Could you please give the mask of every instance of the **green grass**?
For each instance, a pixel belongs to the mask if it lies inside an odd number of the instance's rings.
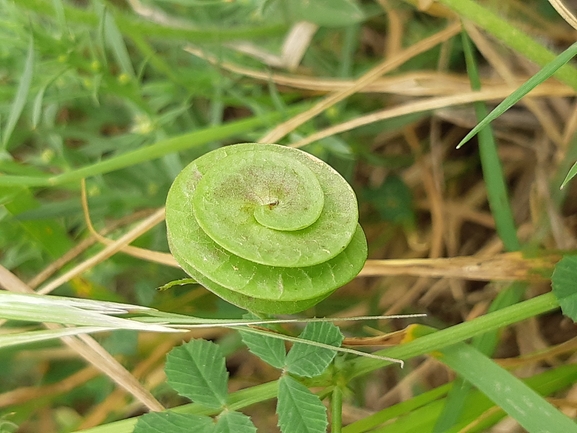
[[[574,312],[575,185],[577,151],[571,94],[577,90],[572,31],[544,0],[522,4],[516,1],[438,0],[444,16],[416,9],[410,2],[373,2],[335,0],[329,10],[306,2],[144,1],[140,15],[129,2],[45,0],[0,1],[0,286],[17,294],[41,288],[80,265],[86,268],[53,291],[63,299],[1,296],[0,364],[5,379],[0,386],[0,431],[129,433],[147,409],[170,409],[179,415],[212,416],[231,410],[223,422],[246,422],[236,411],[249,415],[260,431],[276,431],[275,407],[300,410],[319,397],[328,408],[331,432],[428,432],[487,431],[508,416],[529,431],[542,431],[539,422],[577,431],[575,424],[546,400],[560,405],[577,378],[571,362]],[[296,144],[333,126],[338,132],[302,147],[337,169],[353,187],[359,200],[360,220],[369,242],[369,258],[383,275],[357,279],[298,317],[362,316],[426,312],[427,318],[336,322],[349,343],[418,323],[394,339],[394,347],[360,347],[377,355],[373,358],[342,348],[326,370],[312,372],[282,357],[285,342],[270,342],[259,329],[244,341],[229,320],[239,322],[244,312],[194,284],[155,289],[186,275],[170,260],[165,226],[156,220],[143,228],[132,245],[144,249],[145,259],[117,249],[100,261],[85,263],[104,248],[87,228],[80,202],[83,179],[94,228],[114,240],[133,233],[139,222],[163,207],[172,181],[188,162],[223,145],[259,141],[273,130],[282,145]],[[528,258],[557,254],[565,257],[553,274],[554,293],[533,269],[507,268],[511,280],[488,282],[423,276],[410,259],[467,256],[471,267],[503,251],[516,251]],[[187,338],[210,338],[220,349],[199,343],[194,355],[223,353],[229,373],[208,369],[200,373],[219,379],[218,404],[203,406],[179,395],[162,373],[167,352]],[[465,32],[424,49],[418,44],[451,26],[459,18],[482,31],[516,82],[508,85]],[[295,72],[281,66],[284,39],[293,24],[305,17],[318,25]],[[471,92],[497,90],[512,97],[463,104],[452,99]],[[303,323],[269,324],[297,350]],[[367,78],[354,94],[337,97],[315,88],[332,83],[352,86]],[[303,349],[305,359],[333,352],[320,336],[316,347]],[[388,270],[386,259],[408,259],[401,275]],[[278,81],[280,75],[308,80],[308,89]],[[443,109],[422,108],[422,101],[446,96]],[[232,71],[230,65],[264,73],[264,80]],[[526,94],[537,85],[540,93],[524,106]],[[97,370],[89,381],[80,374],[89,365]],[[300,114],[298,126],[275,130]],[[39,321],[77,327],[45,329]],[[192,329],[182,335],[167,328],[186,325]],[[404,360],[404,369],[380,356]],[[74,304],[68,298],[82,298],[96,303]],[[326,108],[313,115],[316,104],[328,101]],[[383,90],[389,78],[405,79]],[[285,430],[299,420],[282,418]],[[292,407],[285,396],[302,395]],[[322,406],[312,421],[321,423]],[[192,45],[202,57],[184,50]],[[512,398],[498,389],[514,389]],[[360,117],[362,126],[346,124]],[[303,385],[316,393],[303,394]]]

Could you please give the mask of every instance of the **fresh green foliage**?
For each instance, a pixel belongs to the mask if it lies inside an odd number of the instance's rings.
[[[543,400],[543,396],[560,398],[577,383],[577,369],[555,345],[572,336],[569,328],[542,326],[539,338],[554,353],[522,353],[516,361],[532,374],[520,383],[489,358],[501,344],[510,348],[525,319],[544,325],[559,323],[561,311],[575,319],[575,259],[565,252],[553,275],[553,292],[526,300],[532,280],[550,275],[552,249],[574,249],[575,188],[563,188],[577,173],[577,148],[570,111],[577,80],[573,46],[559,56],[575,37],[544,0],[489,2],[470,0],[407,1],[205,0],[87,1],[59,0],[0,0],[0,271],[10,271],[33,289],[56,289],[59,297],[1,294],[1,336],[0,432],[24,431],[102,433],[132,433],[136,424],[147,433],[214,432],[255,433],[261,413],[254,405],[276,399],[279,424],[283,432],[327,431],[329,410],[332,433],[488,431],[509,414],[530,431],[546,419],[525,405],[544,409],[551,425],[573,432],[575,426]],[[274,306],[280,275],[271,270],[261,278],[268,297],[251,304],[236,302],[266,318],[240,319],[244,311],[202,289],[203,279],[186,280],[169,256],[165,226],[148,227],[132,245],[157,252],[126,250],[91,265],[64,283],[52,284],[79,264],[96,257],[102,248],[88,232],[80,202],[80,180],[86,180],[90,216],[98,232],[118,240],[153,209],[163,207],[171,184],[186,165],[232,143],[255,142],[282,124],[284,136],[273,140],[286,146],[333,127],[341,130],[302,149],[329,164],[359,193],[353,220],[334,224],[354,240],[363,225],[371,254],[368,275],[390,272],[388,258],[414,276],[362,277],[332,296],[311,276],[332,280],[332,263],[295,284],[298,299]],[[337,327],[301,316],[342,316],[378,314],[388,308],[428,312],[427,324],[410,326],[393,347],[355,350],[340,346],[343,337]],[[286,155],[230,159],[233,166],[259,165],[252,178],[274,179],[278,173],[304,179],[293,185],[312,185],[312,207],[298,189],[299,212],[278,219],[276,199],[264,203],[253,215],[264,227],[301,230],[326,204],[323,184],[303,173],[288,149]],[[129,394],[110,405],[119,395],[118,382],[85,367],[100,360],[72,357],[55,339],[89,333],[145,384],[167,411],[130,417],[147,409]],[[512,95],[517,99],[552,73],[551,79],[530,94],[537,121],[530,120],[525,106],[517,107],[479,131],[479,145],[452,150],[470,128],[471,115],[460,97],[484,99],[474,105],[478,122],[489,122],[484,104],[504,99],[505,66],[517,81],[531,62],[546,69]],[[502,257],[513,283],[414,279],[424,271],[442,272],[444,260],[417,259],[418,267],[406,266],[415,257],[469,256],[474,267],[497,242],[496,233],[507,250],[526,252]],[[410,378],[413,395],[380,410],[381,401],[366,401],[366,391],[388,392],[374,380],[376,370],[386,368],[387,385]],[[387,332],[406,327],[407,319],[362,318],[369,327],[347,321],[348,344],[375,331]],[[218,345],[196,339],[171,353],[166,366],[169,384],[152,381],[161,358],[185,328],[208,334]],[[413,373],[426,356],[439,356],[458,379],[442,385]],[[358,90],[296,128],[284,122],[352,87]],[[207,231],[219,238],[215,222],[230,212],[196,197]],[[373,413],[343,427],[342,406],[366,404]],[[301,261],[301,254],[286,254],[293,244],[277,239],[263,256]],[[366,243],[348,255],[356,260],[349,276],[331,284],[335,288],[354,276],[366,257]],[[229,393],[227,387],[256,365],[258,372],[242,390]],[[461,20],[482,30],[459,39],[457,25]],[[268,314],[309,309],[299,317],[270,320]],[[548,259],[548,270],[523,268],[542,255]],[[230,184],[232,169],[220,170],[216,185]],[[275,368],[258,368],[261,362],[245,350],[237,331],[251,352]],[[301,20],[312,37],[299,46],[296,36],[303,36]],[[243,367],[226,372],[225,357]],[[252,274],[247,267],[237,279],[244,285]],[[495,391],[495,384],[516,391],[513,396]],[[42,321],[65,325],[60,329],[43,329]],[[407,361],[402,371],[386,356]],[[1,288],[18,289],[2,276]],[[433,35],[437,42],[414,51]],[[213,185],[207,180],[202,186],[205,197]],[[463,319],[480,310],[487,312],[470,320]],[[233,242],[225,233],[218,242]]]
[[[215,424],[210,417],[190,414],[180,414],[171,412],[149,414],[141,417],[133,433],[153,433],[157,431],[185,432],[190,430],[222,433],[255,432],[255,427],[247,416],[230,410],[227,398],[227,386],[228,374],[225,367],[225,358],[222,354],[218,345],[205,340],[194,340],[172,350],[168,356],[165,370],[170,385],[183,396],[188,398],[217,413]],[[307,387],[285,372],[293,372],[299,376],[310,377],[317,376],[323,372],[334,358],[336,352],[329,349],[312,346],[303,342],[296,344],[285,358],[283,341],[266,336],[243,331],[243,339],[251,351],[272,365],[285,371],[278,384],[278,403],[279,425],[283,433],[298,432],[323,433],[328,423],[326,410],[318,396],[310,392]],[[308,340],[339,347],[344,338],[337,327],[327,322],[315,322],[308,324],[299,337],[303,340]]]
[[[20,82],[10,112],[10,116],[5,127],[3,136],[2,137],[2,147],[6,148],[8,142],[25,105],[28,95],[31,83],[34,65],[34,46],[33,39],[30,39],[30,42],[23,72],[22,71]]]
[[[187,344],[173,349],[167,358],[166,367],[166,372],[169,384],[182,395],[213,409],[225,408],[226,400],[228,374],[225,367],[225,359],[217,346],[205,340],[194,340]]]
[[[286,353],[285,342],[280,339],[268,337],[261,334],[259,334],[240,330],[242,340],[251,352],[272,366],[278,369],[284,368],[286,364]]]
[[[577,424],[559,411],[525,384],[474,348],[466,344],[462,343],[442,350],[439,359],[460,375],[465,378],[492,400],[501,408],[520,423],[528,432],[533,433],[552,431],[561,431],[569,433],[577,432]]]
[[[367,257],[366,239],[358,222],[357,202],[353,190],[339,174],[325,163],[299,150],[276,145],[240,144],[209,152],[188,165],[175,180],[167,198],[166,217],[169,242],[172,254],[186,271],[199,282],[225,299],[248,310],[272,313],[289,313],[301,311],[316,304],[353,278],[361,269]]]
[[[295,344],[290,351],[286,359],[286,370],[291,373],[299,376],[308,377],[312,377],[320,375],[328,366],[335,356],[336,352],[329,349],[325,349],[313,346],[303,341]],[[299,337],[303,340],[314,341],[327,344],[338,347],[340,346],[344,338],[339,329],[331,323],[325,322],[308,324]]]
[[[319,398],[313,394],[303,385],[290,376],[283,376],[279,381],[279,390],[277,410],[279,417],[279,426],[284,433],[296,432],[311,433],[321,433],[325,432],[328,424],[325,408]]]
[[[367,432],[400,433],[411,433],[416,429],[420,431],[432,431],[436,421],[442,412],[444,402],[443,398],[452,387],[457,386],[456,381],[423,393],[410,399],[386,408],[343,428],[343,433],[363,433]],[[465,409],[457,417],[458,421],[454,427],[446,429],[445,433],[457,433],[468,427],[473,432],[482,433],[507,415],[501,410],[497,410],[498,406],[479,390],[474,389],[468,394],[466,399],[463,403]],[[577,378],[577,367],[573,365],[566,365],[533,376],[522,381],[541,395],[549,395],[561,389]],[[475,363],[470,367],[476,367]]]
[[[516,251],[520,249],[520,243],[516,233],[516,227],[508,197],[508,193],[494,135],[490,128],[481,128],[479,132],[479,151],[488,191],[488,201],[495,219],[497,232],[507,251]],[[481,90],[481,84],[477,64],[473,52],[473,48],[467,33],[463,30],[462,37],[466,64],[472,90]],[[482,118],[487,119],[487,109],[483,101],[474,103],[477,120],[482,123]]]

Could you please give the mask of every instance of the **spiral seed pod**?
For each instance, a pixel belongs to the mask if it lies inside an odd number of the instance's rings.
[[[277,314],[299,312],[314,305],[355,277],[362,268],[367,256],[366,238],[358,222],[358,208],[355,194],[346,181],[326,163],[300,150],[272,144],[238,144],[217,149],[202,156],[191,163],[177,176],[169,192],[166,205],[166,221],[171,252],[183,269],[201,284],[229,302],[251,311]]]

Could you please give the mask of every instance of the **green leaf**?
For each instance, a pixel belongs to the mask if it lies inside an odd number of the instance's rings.
[[[196,402],[211,408],[222,408],[226,403],[228,373],[225,367],[225,359],[220,350],[219,346],[214,343],[204,340],[193,340],[172,350],[168,355],[165,369],[169,384],[182,395],[187,397]]]
[[[3,147],[5,148],[8,142],[25,105],[29,91],[33,75],[34,61],[34,42],[31,37],[27,55],[25,65],[15,97],[13,102],[7,124],[5,128],[2,143]]]
[[[133,432],[134,433],[215,433],[215,425],[211,417],[205,416],[189,414],[182,414],[171,412],[157,412],[143,415],[139,419]]]
[[[114,56],[123,73],[133,78],[135,74],[128,51],[125,44],[121,33],[116,23],[113,15],[107,10],[104,7],[100,12],[100,17],[102,21],[101,26],[107,43],[112,50]]]
[[[278,425],[283,433],[326,433],[328,423],[326,409],[319,398],[303,385],[290,376],[286,375],[279,379],[279,383],[277,412],[279,420]]]
[[[577,424],[559,411],[537,393],[524,383],[473,347],[463,342],[440,350],[442,355],[439,359],[475,386],[505,411],[530,433],[547,432],[553,431],[568,433],[577,433]]]
[[[269,337],[263,335],[245,331],[239,329],[239,331],[243,341],[251,352],[275,368],[281,369],[285,366],[286,358],[286,349],[283,340],[277,338]]]
[[[550,77],[560,68],[571,60],[577,53],[577,43],[573,43],[569,48],[559,55],[536,74],[523,84],[504,100],[467,134],[458,145],[457,148],[461,147],[482,129],[510,108],[533,89]]]
[[[566,255],[556,265],[552,275],[552,292],[557,297],[563,313],[574,321],[577,321],[577,255]]]
[[[34,100],[33,106],[32,117],[32,129],[36,129],[39,123],[42,110],[42,106],[44,94],[46,89],[46,85],[44,84],[38,92]]]
[[[256,428],[248,416],[238,412],[231,411],[227,411],[218,416],[215,433],[256,433]]]
[[[570,180],[574,178],[577,174],[577,163],[576,161],[570,169],[567,175],[562,183],[560,188],[562,189],[567,185]]]
[[[328,366],[335,356],[336,352],[329,349],[321,348],[304,343],[295,343],[291,350],[290,350],[286,359],[286,368],[289,372],[300,376],[309,377],[313,377],[322,373]],[[300,339],[314,341],[338,347],[340,346],[344,338],[338,327],[328,322],[314,322],[308,324],[299,336]]]

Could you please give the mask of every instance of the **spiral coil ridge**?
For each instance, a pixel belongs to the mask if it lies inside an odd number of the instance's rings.
[[[358,206],[354,191],[342,177],[326,163],[303,151],[278,145],[246,143],[223,147],[202,156],[191,163],[177,176],[169,192],[166,205],[166,221],[171,252],[184,270],[205,287],[230,302],[251,311],[281,314],[301,311],[312,306],[355,277],[362,268],[367,256],[366,238],[358,222]]]

